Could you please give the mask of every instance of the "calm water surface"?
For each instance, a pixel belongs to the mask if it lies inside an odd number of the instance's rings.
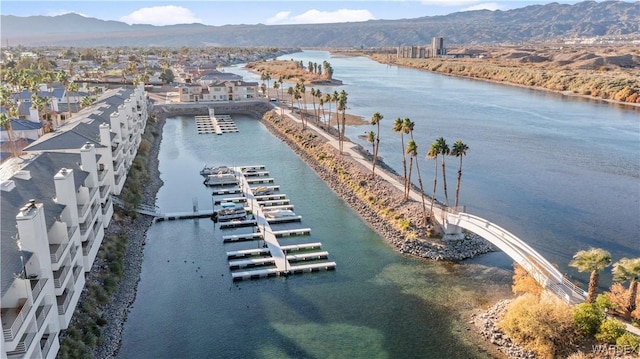
[[[200,208],[211,208],[211,196],[197,173],[204,163],[236,165],[264,164],[303,217],[303,225],[312,227],[312,241],[320,241],[338,266],[335,272],[235,283],[231,281],[224,252],[238,248],[220,243],[221,234],[208,219],[156,223],[149,231],[138,295],[125,326],[121,358],[192,358],[199,357],[234,358],[462,358],[487,357],[481,346],[465,329],[465,311],[509,294],[509,268],[511,261],[501,253],[483,256],[465,265],[432,264],[397,255],[326,187],[322,181],[282,143],[270,135],[264,127],[250,118],[238,119],[239,135],[196,135],[193,118],[183,117],[166,121],[159,165],[165,183],[156,202],[165,211],[189,211],[195,200]],[[451,143],[460,138],[471,148],[464,160],[461,202],[469,212],[482,216],[513,232],[577,279],[586,279],[566,265],[576,251],[593,246],[610,249],[615,259],[640,255],[640,120],[637,111],[552,94],[449,77],[378,64],[365,58],[330,58],[327,52],[305,52],[282,57],[317,62],[328,60],[345,85],[335,89],[349,92],[349,111],[369,119],[375,111],[383,114],[380,154],[389,165],[402,172],[400,138],[390,130],[395,117],[410,117],[416,124],[414,133],[419,149],[423,181],[431,182],[433,162],[423,158],[431,141],[442,135]],[[450,199],[455,189],[456,158],[447,159]],[[373,128],[369,125],[349,127],[347,133],[352,140]],[[236,67],[231,70],[250,80],[258,78]],[[438,199],[445,200],[439,188]]]
[[[640,256],[640,110],[550,93],[459,78],[454,78],[411,69],[385,65],[360,57],[330,57],[329,53],[321,51],[306,51],[281,57],[306,63],[329,61],[334,69],[334,77],[344,81],[344,86],[333,88],[321,88],[322,93],[344,89],[348,94],[348,112],[362,116],[367,122],[375,111],[382,113],[380,156],[398,172],[402,172],[402,156],[400,136],[392,131],[393,121],[399,117],[408,117],[415,122],[414,136],[417,144],[423,181],[432,184],[434,162],[425,158],[430,144],[440,135],[451,145],[459,138],[470,147],[463,164],[463,176],[460,194],[460,204],[466,206],[468,212],[490,220],[517,235],[570,275],[584,281],[588,278],[566,265],[576,251],[592,247],[606,248],[612,253],[614,261],[623,257]],[[447,158],[447,178],[451,203],[454,197],[458,158]],[[371,145],[357,136],[374,129],[371,125],[347,127],[347,136],[367,148]],[[259,81],[259,77],[238,67],[228,69]],[[440,177],[437,198],[444,202]],[[607,283],[610,277],[603,275],[603,280]],[[432,186],[425,184],[429,194]],[[499,258],[491,256],[490,263]],[[505,257],[503,263],[511,262]]]
[[[207,219],[155,223],[149,231],[137,298],[126,322],[120,357],[125,358],[435,358],[487,358],[479,342],[466,331],[464,312],[509,294],[509,273],[504,270],[477,265],[446,265],[423,262],[398,255],[356,215],[284,144],[253,119],[236,118],[241,133],[220,136],[195,134],[193,118],[168,119],[164,129],[160,160],[161,176],[165,183],[158,195],[158,204],[165,212],[190,210],[195,198],[200,208],[211,208],[211,192],[202,185],[202,179],[197,173],[205,162],[243,165],[264,164],[295,206],[296,213],[303,216],[303,226],[312,227],[312,236],[304,241],[320,241],[337,265],[337,271],[232,283],[227,265],[226,250],[257,247],[258,243],[222,244],[220,231]]]

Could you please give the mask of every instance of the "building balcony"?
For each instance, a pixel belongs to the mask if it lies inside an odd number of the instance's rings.
[[[72,289],[66,288],[62,294],[62,295],[56,297],[57,305],[58,315],[65,315],[69,306],[69,304],[73,296],[74,292]]]
[[[63,288],[66,283],[69,276],[68,275],[70,271],[71,267],[70,266],[69,260],[65,260],[65,265],[61,266],[61,267],[58,271],[53,271],[54,277],[54,285],[56,289],[60,289]]]
[[[74,279],[74,282],[76,282],[79,280],[80,274],[81,276],[83,272],[83,268],[81,266],[77,265],[73,267],[73,271],[72,271]]]
[[[6,308],[2,308],[0,315],[2,321],[3,335],[6,342],[13,341],[23,325],[32,306],[32,302],[27,298],[23,298],[18,301],[18,305],[16,307]]]
[[[110,186],[108,184],[99,187],[100,195],[100,202],[102,203],[104,203],[108,200],[111,190]]]
[[[42,329],[46,322],[46,319],[53,305],[49,304],[44,304],[40,306],[39,306],[37,310],[36,311],[36,321],[38,330]]]
[[[47,278],[43,278],[39,279],[34,279],[30,280],[32,293],[33,302],[37,304],[39,296],[40,295],[45,285],[48,280]]]
[[[36,334],[35,332],[28,332],[23,335],[15,350],[6,353],[8,359],[13,358],[23,358],[27,352],[31,345]]]
[[[67,249],[70,245],[71,241],[69,240],[64,243],[58,244],[50,244],[49,247],[50,253],[50,257],[52,264],[58,263],[64,256],[64,254]],[[75,226],[71,228],[77,228]]]
[[[50,350],[53,344],[58,341],[58,333],[44,333],[40,340],[40,344],[42,355],[43,358],[47,358]]]
[[[98,176],[98,180],[101,185],[102,185],[105,180],[106,179],[109,172],[109,170],[108,169],[104,169],[102,170],[98,170],[97,172]]]

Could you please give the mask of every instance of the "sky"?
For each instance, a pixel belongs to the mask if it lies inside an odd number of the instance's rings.
[[[389,20],[429,16],[444,15],[456,12],[485,9],[503,11],[533,5],[541,5],[553,2],[572,4],[580,1],[546,0],[503,0],[499,1],[457,0],[367,0],[346,1],[326,0],[322,1],[302,0],[293,1],[263,0],[246,1],[242,0],[156,1],[149,0],[139,1],[105,0],[95,1],[64,1],[0,0],[0,15],[29,16],[38,15],[53,16],[72,13],[104,20],[113,20],[133,24],[166,25],[196,23],[215,26],[245,24],[260,24],[271,25],[352,22],[380,19]]]

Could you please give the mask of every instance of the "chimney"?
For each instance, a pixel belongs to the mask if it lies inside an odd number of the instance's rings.
[[[95,146],[87,141],[84,146],[82,146],[80,150],[81,158],[81,163],[83,171],[89,172],[89,176],[90,180],[89,182],[91,186],[98,186],[97,170],[96,153]]]
[[[100,137],[100,144],[104,146],[110,148],[111,146],[111,142],[110,127],[107,123],[103,123],[99,125]]]
[[[49,258],[47,229],[44,212],[44,208],[42,203],[37,203],[32,199],[21,208],[16,216],[17,227],[22,249],[32,252],[38,253],[40,258]],[[46,253],[42,252],[46,250]]]
[[[75,183],[73,174],[73,170],[64,168],[62,168],[54,177],[56,196],[56,202],[65,205],[69,211],[69,215],[70,225],[78,225],[78,217],[77,198],[75,188]]]

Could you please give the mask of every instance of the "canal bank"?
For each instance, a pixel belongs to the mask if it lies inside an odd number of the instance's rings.
[[[121,348],[116,357],[200,357],[216,353],[217,357],[266,357],[287,353],[291,357],[323,357],[322,353],[351,353],[360,357],[420,357],[432,352],[441,357],[458,357],[461,352],[472,358],[486,358],[493,349],[482,341],[467,320],[474,308],[485,307],[509,293],[509,274],[500,269],[420,261],[396,253],[339,199],[317,177],[283,142],[270,135],[268,130],[254,119],[236,119],[243,136],[264,151],[236,150],[247,145],[237,135],[209,136],[196,135],[192,117],[170,118],[165,125],[160,161],[160,171],[164,184],[155,201],[165,211],[184,207],[183,200],[193,188],[183,180],[194,177],[205,158],[230,161],[230,152],[236,164],[265,163],[296,203],[296,213],[301,213],[338,265],[336,272],[246,282],[231,285],[226,263],[220,232],[211,232],[209,219],[154,223],[149,229],[143,250],[144,260],[134,303],[127,308]],[[198,345],[187,345],[184,340],[196,340]],[[186,160],[189,169],[182,168]]]
[[[301,123],[279,114],[285,113],[277,108],[263,116],[262,121],[272,134],[286,142],[340,197],[392,246],[403,254],[434,260],[459,261],[496,250],[493,246],[479,236],[469,233],[461,240],[442,240],[443,233],[439,223],[440,219],[427,220],[431,200],[425,195],[425,207],[418,201],[412,199],[404,200],[403,193],[390,183],[379,176],[372,178],[372,169],[364,167],[348,154],[342,154],[327,142],[325,138],[307,126],[303,129]],[[377,161],[378,175],[382,170],[394,177],[398,177],[383,161]],[[347,140],[346,147],[358,147],[365,157],[366,152]]]

